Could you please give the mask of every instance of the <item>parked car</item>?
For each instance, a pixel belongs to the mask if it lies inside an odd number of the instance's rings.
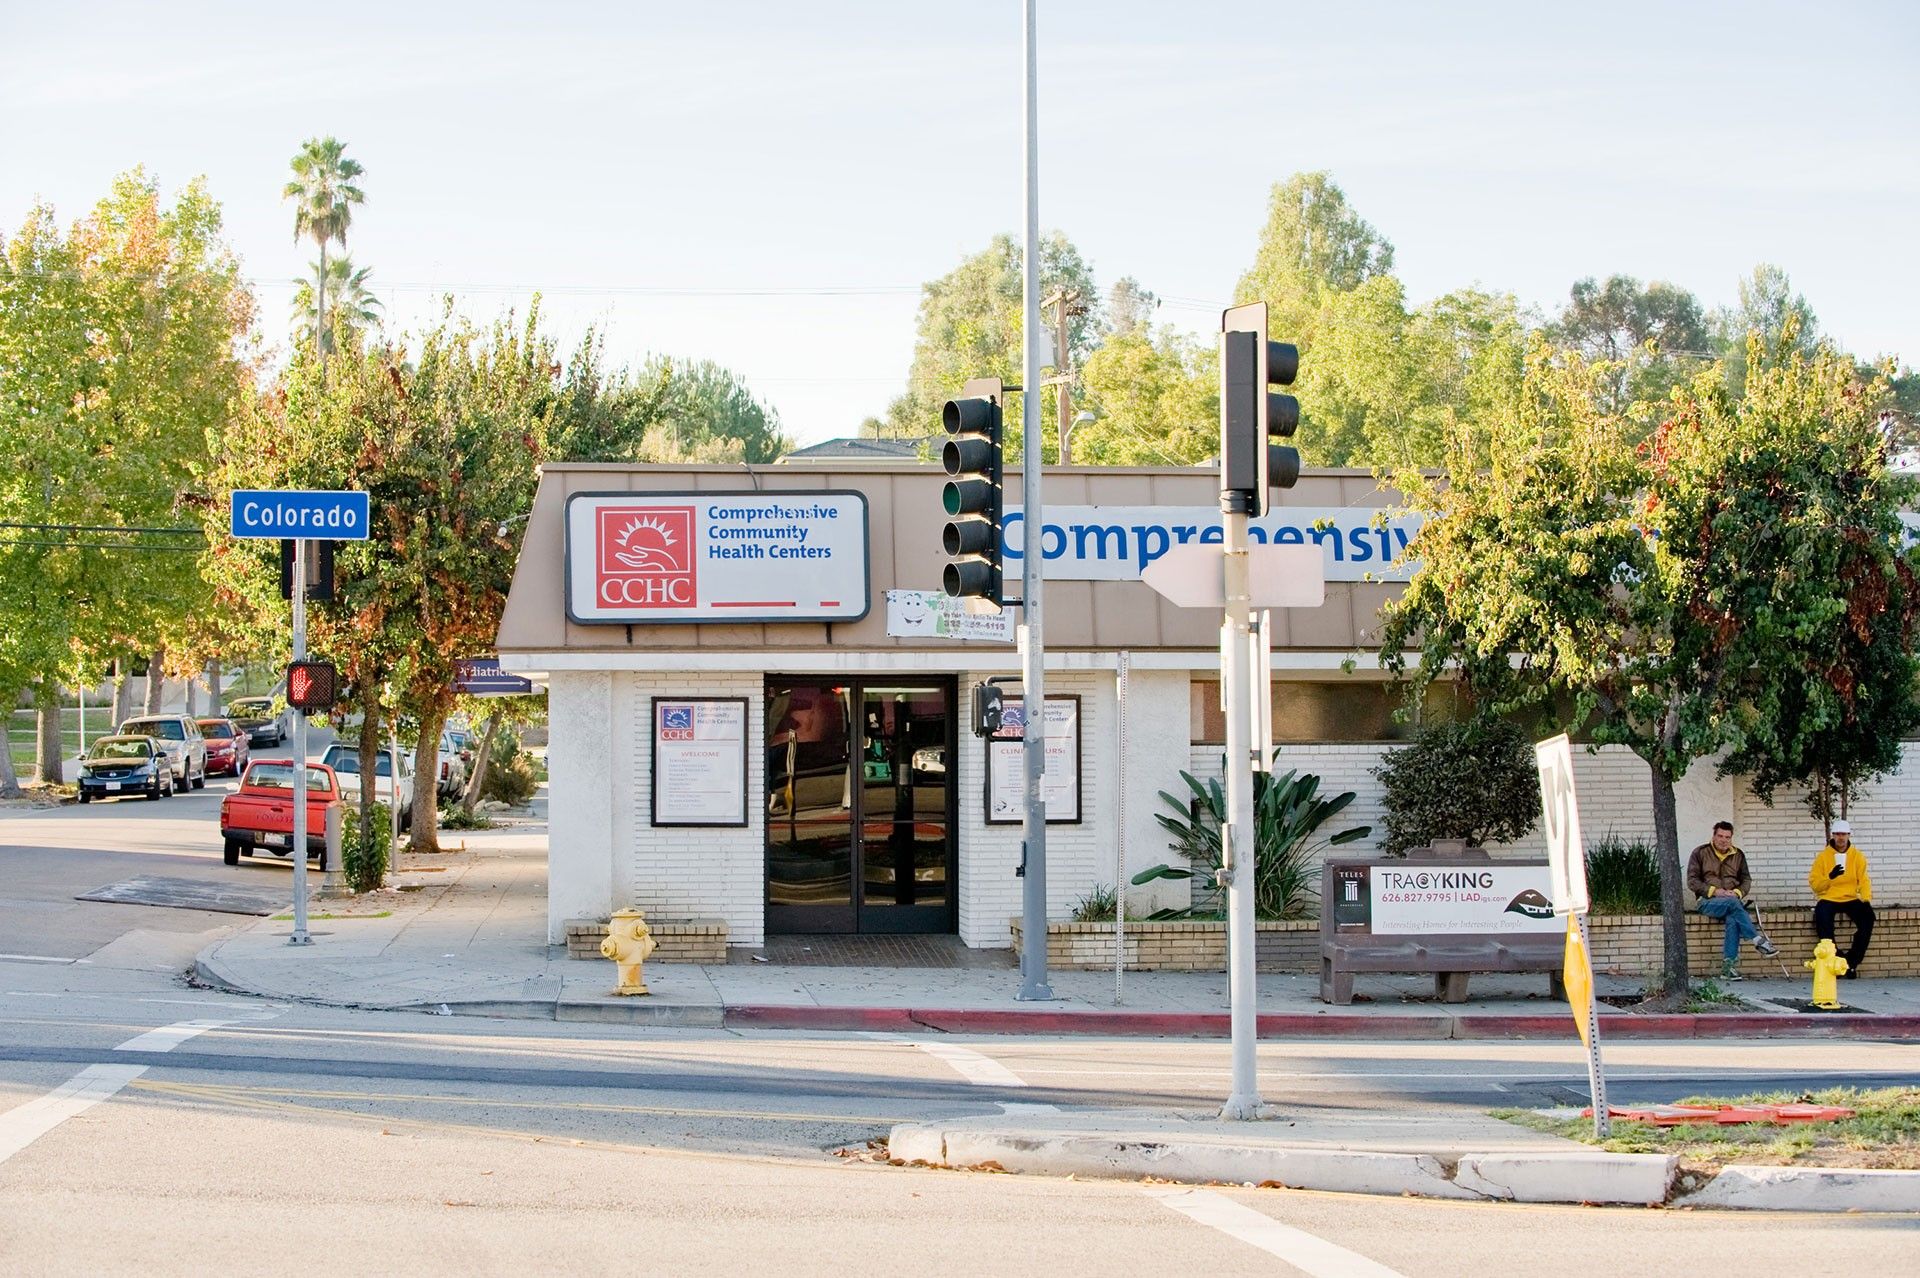
[[[272,696],[236,697],[226,708],[226,715],[247,732],[250,746],[278,746],[293,736],[293,711],[281,699]]]
[[[98,798],[127,797],[140,794],[153,801],[175,793],[175,780],[169,754],[154,738],[144,735],[116,735],[97,738],[81,762],[78,783],[78,801],[84,804]]]
[[[119,735],[143,735],[155,739],[169,755],[177,785],[180,789],[205,787],[207,775],[207,756],[206,743],[196,720],[186,715],[158,715],[132,718],[118,726]]]
[[[355,808],[359,803],[362,773],[358,747],[335,742],[326,749],[321,762],[335,773],[338,779],[342,801]],[[376,757],[374,795],[377,802],[393,805],[396,752],[390,747],[379,750]],[[400,819],[402,828],[410,828],[415,778],[410,754],[402,750],[398,755]]]
[[[261,761],[252,762],[237,791],[221,801],[220,822],[225,865],[237,865],[241,856],[250,856],[261,847],[290,858],[293,848],[295,764],[291,761]],[[324,856],[327,808],[341,802],[340,786],[333,770],[325,765],[307,764],[304,770],[307,811],[306,854]]]
[[[452,798],[464,790],[467,773],[467,765],[453,734],[443,730],[438,743],[437,756],[437,789],[442,798]]]
[[[210,774],[241,776],[250,759],[250,735],[229,718],[204,718],[196,721],[206,742],[207,769]]]

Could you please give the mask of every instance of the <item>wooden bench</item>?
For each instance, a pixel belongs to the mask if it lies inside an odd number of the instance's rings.
[[[1448,1004],[1466,1001],[1472,973],[1546,972],[1550,996],[1561,997],[1565,939],[1559,927],[1534,931],[1405,933],[1373,931],[1376,876],[1430,878],[1438,890],[1461,891],[1460,884],[1488,877],[1488,871],[1545,871],[1545,861],[1495,861],[1483,851],[1456,845],[1414,850],[1404,859],[1368,858],[1332,858],[1323,865],[1321,887],[1320,998],[1340,1007],[1352,1003],[1356,973],[1424,973],[1433,975],[1435,996]],[[1463,889],[1506,894],[1508,887],[1475,888]],[[1511,906],[1492,915],[1497,918],[1511,912]],[[1536,908],[1550,908],[1542,895]]]

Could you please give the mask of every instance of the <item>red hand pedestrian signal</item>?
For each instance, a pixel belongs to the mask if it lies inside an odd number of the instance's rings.
[[[318,660],[302,660],[288,665],[287,698],[289,705],[304,712],[323,711],[330,708],[338,698],[338,682],[336,669],[330,662]]]

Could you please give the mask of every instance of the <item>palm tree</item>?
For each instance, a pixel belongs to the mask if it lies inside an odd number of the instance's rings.
[[[296,290],[291,304],[296,330],[306,327],[318,314],[317,300],[321,293],[332,298],[336,320],[353,336],[380,323],[382,304],[366,287],[371,268],[354,269],[349,256],[326,261],[324,282],[321,276],[322,266],[317,262],[310,264],[311,276],[296,281]],[[316,329],[316,342],[323,350],[332,348],[331,331]]]
[[[364,172],[361,164],[344,156],[345,144],[333,137],[308,139],[290,163],[295,177],[283,188],[283,198],[296,201],[294,237],[311,236],[319,250],[316,303],[316,333],[326,333],[326,294],[331,278],[327,265],[327,244],[337,240],[344,248],[354,205],[364,202],[364,193],[353,182]],[[324,366],[325,344],[319,349]]]

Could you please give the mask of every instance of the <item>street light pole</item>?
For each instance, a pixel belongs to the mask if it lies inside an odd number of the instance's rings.
[[[1047,979],[1046,816],[1042,786],[1045,763],[1046,731],[1042,613],[1042,558],[1037,533],[1026,537],[1027,552],[1022,557],[1022,593],[1026,639],[1023,661],[1023,753],[1025,790],[1021,986],[1016,998],[1029,1001],[1049,1000],[1054,997]],[[1025,206],[1023,268],[1022,451],[1023,503],[1028,529],[1037,529],[1042,510],[1039,387],[1040,299],[1038,289],[1038,201],[1036,0],[1024,0],[1025,106]]]

